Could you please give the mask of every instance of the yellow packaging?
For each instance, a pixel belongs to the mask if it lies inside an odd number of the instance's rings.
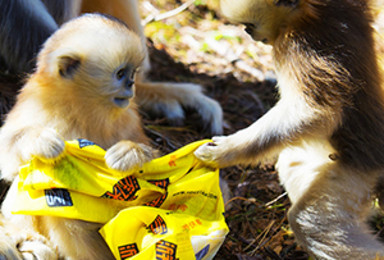
[[[200,163],[193,155],[193,151],[209,139],[192,143],[172,153],[144,164],[141,168],[122,174],[107,167],[104,160],[105,150],[86,140],[67,141],[64,156],[54,164],[35,158],[20,169],[17,199],[12,211],[15,214],[46,215],[78,219],[106,224],[100,231],[116,258],[123,259],[211,259],[215,254],[222,243],[228,230],[223,216],[224,208],[221,192],[219,186],[219,170],[210,168]]]

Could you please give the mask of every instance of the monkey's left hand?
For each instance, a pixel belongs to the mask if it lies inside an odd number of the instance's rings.
[[[199,147],[194,153],[196,157],[205,163],[212,166],[221,168],[237,164],[238,162],[239,154],[238,156],[240,150],[236,148],[237,143],[234,135],[230,136],[225,136],[213,137],[212,140],[214,142],[206,143]]]
[[[133,142],[131,141],[125,140],[119,142],[108,149],[105,155],[106,164],[110,168],[121,172],[125,172],[135,167],[140,167],[144,163],[149,161],[156,157],[157,151],[150,147],[146,145]]]

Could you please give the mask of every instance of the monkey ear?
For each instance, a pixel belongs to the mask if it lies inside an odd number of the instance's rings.
[[[67,78],[72,78],[77,70],[81,63],[80,58],[76,56],[60,56],[58,60],[58,67],[59,73],[62,77]]]
[[[274,4],[278,6],[282,6],[295,7],[298,5],[299,1],[300,0],[274,0]]]

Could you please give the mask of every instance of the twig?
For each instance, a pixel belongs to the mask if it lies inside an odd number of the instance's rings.
[[[278,197],[271,201],[265,204],[265,207],[267,207],[273,204],[279,200],[287,195],[287,192],[284,192],[284,193],[278,196]]]
[[[227,203],[225,205],[226,208],[228,204],[236,200],[241,200],[253,203],[255,203],[255,199],[251,198],[251,199],[246,198],[237,196],[238,197],[234,197],[227,201]]]
[[[145,25],[151,22],[166,19],[176,15],[184,11],[185,10],[195,2],[195,0],[189,0],[180,6],[174,9],[164,13],[156,15],[149,15],[144,19],[143,24]]]

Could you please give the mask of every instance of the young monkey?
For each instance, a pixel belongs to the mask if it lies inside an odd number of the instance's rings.
[[[213,143],[202,146],[195,153],[202,161],[222,167],[238,164],[256,164],[268,157],[279,155],[277,166],[280,179],[286,190],[292,203],[288,218],[297,240],[315,259],[371,259],[384,256],[384,246],[373,237],[365,223],[372,201],[375,188],[383,174],[384,166],[384,100],[374,47],[370,1],[364,0],[221,0],[221,7],[224,14],[231,21],[245,25],[245,31],[256,40],[272,45],[278,80],[280,99],[275,106],[251,126],[226,137],[213,137]]]
[[[93,141],[107,150],[105,158],[108,166],[122,172],[152,159],[156,152],[151,148],[141,126],[141,121],[133,101],[134,93],[134,78],[135,72],[145,58],[145,50],[140,37],[128,29],[125,24],[117,19],[97,14],[88,14],[75,19],[65,24],[48,39],[39,54],[36,71],[32,74],[18,96],[16,104],[7,117],[0,133],[0,161],[1,177],[6,180],[12,182],[17,174],[19,166],[26,162],[33,156],[52,159],[59,157],[64,148],[64,140],[83,138]],[[5,199],[2,209],[4,216],[15,228],[20,228],[20,232],[12,232],[0,229],[0,235],[11,237],[6,241],[17,243],[8,247],[3,244],[0,248],[0,258],[13,259],[14,255],[39,259],[55,259],[59,256],[68,259],[114,259],[102,237],[98,234],[99,224],[76,220],[45,216],[12,215],[9,210],[17,190],[17,182],[14,182]]]
[[[31,1],[21,0],[1,0],[0,5],[0,75],[11,75],[24,78],[24,74],[30,72],[35,63],[35,56],[43,42],[63,23],[72,18],[77,17],[80,13],[91,12],[105,13],[118,18],[126,23],[131,30],[141,38],[145,51],[143,64],[136,76],[136,88],[135,101],[140,108],[153,114],[164,116],[173,124],[182,124],[185,118],[185,107],[194,110],[200,116],[204,130],[213,134],[222,134],[222,110],[219,103],[204,94],[201,85],[192,83],[158,82],[149,81],[146,74],[150,69],[150,62],[148,53],[146,49],[146,39],[140,17],[138,0],[115,0],[111,1],[99,0],[35,0]],[[11,99],[9,102],[2,104],[4,112],[8,111],[13,101],[13,92],[6,91],[8,84],[0,87],[0,97]]]

